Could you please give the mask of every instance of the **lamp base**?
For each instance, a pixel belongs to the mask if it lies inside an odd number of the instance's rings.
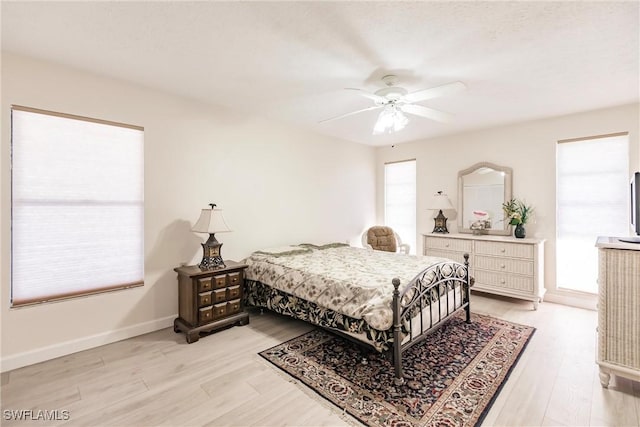
[[[214,233],[211,233],[208,240],[204,243],[201,244],[203,249],[203,256],[202,260],[198,266],[201,270],[209,270],[222,268],[226,267],[223,260],[221,256],[221,251],[222,243],[219,243],[215,237]]]
[[[442,210],[439,210],[439,214],[434,218],[434,228],[432,232],[435,233],[449,233],[448,229],[447,228],[447,219],[443,214]]]
[[[223,260],[221,256],[216,256],[212,257],[203,257],[201,263],[197,266],[202,270],[209,270],[218,269],[226,267]]]

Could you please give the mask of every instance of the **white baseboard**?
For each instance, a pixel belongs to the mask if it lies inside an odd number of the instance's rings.
[[[157,319],[115,330],[76,339],[37,349],[4,357],[0,360],[0,372],[4,372],[67,355],[81,351],[97,347],[169,327],[173,326],[173,321],[178,315],[174,315],[168,317]]]
[[[591,310],[596,310],[597,304],[597,296],[593,295],[577,293],[559,292],[554,292],[548,291],[544,297],[544,301],[556,303]]]

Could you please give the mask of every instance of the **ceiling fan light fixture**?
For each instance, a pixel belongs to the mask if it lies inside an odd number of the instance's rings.
[[[459,92],[466,89],[466,85],[459,81],[409,93],[405,88],[396,86],[397,76],[393,75],[385,75],[382,80],[386,87],[379,89],[373,93],[357,88],[347,88],[347,89],[373,101],[374,105],[326,119],[318,123],[323,123],[347,117],[367,111],[382,109],[374,126],[373,135],[397,132],[401,130],[408,124],[409,120],[405,114],[425,118],[439,122],[448,123],[454,119],[452,114],[414,103]]]
[[[400,131],[407,125],[409,121],[405,114],[394,104],[387,104],[380,114],[374,126],[373,133],[375,136],[383,133],[391,133]]]

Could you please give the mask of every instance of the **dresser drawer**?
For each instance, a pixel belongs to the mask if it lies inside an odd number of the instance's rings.
[[[443,238],[434,237],[426,236],[426,248],[454,251],[467,252],[472,252],[472,241],[463,239]]]
[[[464,265],[464,252],[454,252],[436,249],[426,248],[426,256],[430,256],[444,258],[451,259]]]
[[[199,307],[210,306],[212,303],[212,291],[207,291],[209,292],[204,292],[199,294],[198,297],[198,305]]]
[[[478,255],[474,257],[473,265],[475,269],[490,270],[497,272],[521,274],[524,275],[533,276],[534,272],[534,266],[533,261],[529,260],[516,258],[517,259],[495,257]]]
[[[476,280],[476,284],[480,286],[488,286],[497,289],[513,290],[533,292],[534,288],[534,280],[532,276],[520,276],[483,270],[479,270],[475,269],[474,276]]]
[[[212,277],[209,277],[205,278],[197,279],[198,292],[208,291],[212,289]]]
[[[222,274],[224,275],[219,275],[213,276],[214,288],[217,289],[223,288],[227,286],[226,277],[226,275]]]
[[[489,255],[505,257],[512,257],[533,259],[534,253],[533,245],[503,242],[483,241],[477,241],[475,245],[475,253],[479,255]]]
[[[239,299],[241,296],[241,290],[240,286],[233,286],[226,289],[226,299],[229,300]]]
[[[227,315],[233,314],[239,312],[241,306],[240,301],[238,298],[237,300],[229,301],[227,304],[226,311]]]
[[[213,300],[213,304],[223,302],[227,300],[227,290],[223,288],[224,289],[217,289],[213,291],[214,296]]]
[[[199,309],[198,318],[200,324],[208,323],[212,320],[213,316],[212,310],[213,306],[209,306],[207,307],[203,307]]]
[[[213,319],[217,319],[223,317],[227,314],[227,303],[222,303],[218,304],[213,305]]]

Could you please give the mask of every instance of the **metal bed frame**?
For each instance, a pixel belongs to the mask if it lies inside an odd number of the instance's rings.
[[[393,323],[392,328],[393,340],[391,349],[385,352],[393,360],[395,377],[394,383],[401,386],[404,382],[402,360],[403,352],[425,339],[442,325],[449,318],[461,310],[466,310],[466,322],[471,324],[470,297],[470,288],[473,284],[473,280],[469,275],[469,253],[464,253],[464,264],[453,261],[441,262],[430,266],[421,272],[400,292],[400,281],[397,277],[391,281],[394,287],[392,303],[393,313]],[[367,344],[366,342],[337,329],[311,322],[321,327],[359,344]],[[404,338],[409,337],[407,341],[403,343],[403,320],[409,325],[408,332]],[[420,320],[419,331],[414,331],[412,319],[419,316]],[[429,311],[428,326],[425,328],[425,311]],[[461,305],[456,307],[457,301],[456,296],[459,292]],[[453,309],[450,309],[449,301],[453,298]],[[446,310],[443,310],[443,299],[446,303]],[[435,322],[433,315],[437,309],[437,314]],[[261,312],[265,307],[258,306]],[[449,290],[453,291],[451,298]]]
[[[469,254],[464,253],[464,275],[461,277],[455,274],[451,276],[443,274],[443,268],[457,268],[463,264],[452,262],[444,262],[433,265],[418,274],[401,294],[399,290],[400,281],[397,277],[391,281],[394,287],[392,304],[393,306],[393,359],[395,375],[394,381],[397,386],[404,383],[402,360],[402,353],[412,346],[424,340],[431,333],[441,326],[446,319],[461,310],[466,310],[466,323],[471,323],[470,298],[470,288],[472,284],[469,275]],[[454,307],[456,307],[456,283],[461,291],[462,304],[452,311],[450,309],[448,288],[452,289]],[[420,330],[418,334],[414,334],[411,320],[416,310],[418,310],[420,319]],[[402,333],[402,319],[409,321],[409,340],[403,344]],[[428,304],[429,310],[429,327],[425,328],[423,319],[426,300],[431,302]],[[433,323],[434,302],[438,300],[437,309],[437,320]],[[442,313],[442,295],[446,295],[446,312]],[[410,298],[404,301],[410,292]]]

